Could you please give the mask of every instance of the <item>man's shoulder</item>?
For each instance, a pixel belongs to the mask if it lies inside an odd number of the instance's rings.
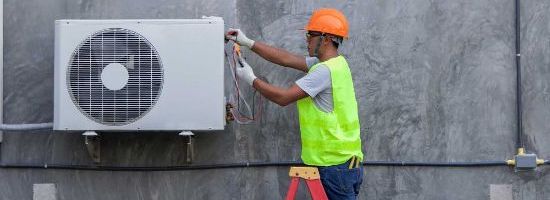
[[[313,66],[312,67],[310,73],[314,72],[315,71],[317,73],[321,73],[330,75],[330,70],[328,66],[324,63],[319,63]]]
[[[317,57],[313,57],[307,56],[305,57],[306,61],[306,64],[308,68],[309,69],[320,62],[318,58]]]

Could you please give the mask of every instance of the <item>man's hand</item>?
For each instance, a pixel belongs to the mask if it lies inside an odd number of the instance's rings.
[[[253,71],[249,64],[241,57],[239,55],[239,63],[243,66],[241,67],[237,67],[236,72],[238,77],[247,83],[251,86],[253,85],[253,81],[258,77],[255,76]]]
[[[237,43],[242,46],[245,46],[251,49],[255,42],[255,41],[250,39],[239,29],[234,29],[230,28],[227,33],[225,37],[228,39],[233,41]]]

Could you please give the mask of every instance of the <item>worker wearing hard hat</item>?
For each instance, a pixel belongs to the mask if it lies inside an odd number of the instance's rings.
[[[342,44],[343,40],[348,38],[348,24],[346,18],[340,11],[333,9],[319,9],[314,12],[306,27],[307,44],[309,57],[299,56],[258,41],[250,40],[240,29],[230,29],[225,37],[249,48],[254,52],[265,59],[276,64],[296,69],[308,73],[303,77],[296,81],[294,85],[286,89],[277,87],[257,78],[249,64],[244,59],[240,58],[243,67],[237,69],[237,76],[253,87],[268,99],[282,106],[297,102],[301,135],[302,152],[301,157],[305,164],[318,167],[322,183],[329,199],[356,199],[362,182],[362,172],[361,163],[363,156],[361,148],[360,127],[358,115],[358,110],[351,73],[345,58],[338,53],[338,49]]]

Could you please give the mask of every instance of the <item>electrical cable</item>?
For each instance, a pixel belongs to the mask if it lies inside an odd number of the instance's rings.
[[[517,132],[517,141],[516,146],[519,150],[519,148],[524,148],[523,135],[522,111],[522,98],[521,75],[521,54],[520,50],[521,40],[520,36],[521,32],[520,27],[520,0],[515,0],[515,50],[516,54],[515,58],[516,62],[516,100]]]
[[[0,165],[0,168],[13,169],[54,169],[77,170],[100,171],[171,171],[194,170],[216,169],[237,168],[260,167],[294,166],[300,166],[305,164],[301,163],[302,162],[288,161],[286,162],[256,162],[234,163],[208,164],[201,164],[182,166],[152,166],[148,167],[132,166],[105,166],[97,165],[99,166],[87,165],[71,165],[49,164],[6,164]]]
[[[243,100],[246,109],[248,110],[248,116],[250,116],[252,115],[252,111],[249,104],[248,103],[241,93],[241,91],[238,84],[238,80],[236,79],[235,80],[235,81],[237,89],[237,110],[241,116],[244,116],[244,118],[251,119],[248,117],[246,117],[247,115],[240,112],[240,100]],[[241,66],[242,64],[240,60],[237,61],[235,57],[236,54],[240,59],[240,48],[236,45],[234,44],[233,46],[232,57],[234,65],[235,77],[236,77],[237,63],[238,62]]]
[[[239,85],[236,73],[237,65],[237,60],[236,56],[240,56],[240,47],[234,43],[233,46],[231,56],[227,51],[227,47],[225,48],[224,52],[228,61],[231,71],[234,83],[235,90],[230,94],[228,102],[233,106],[230,110],[231,114],[233,115],[236,122],[240,124],[250,124],[258,120],[261,116],[263,99],[261,95],[256,96],[256,89],[254,92],[252,109],[251,107],[242,94]],[[241,100],[244,105],[245,113],[242,113],[241,104]],[[259,98],[259,103],[258,108],[256,108],[256,98]]]
[[[507,165],[506,161],[487,161],[465,162],[410,162],[388,161],[366,161],[368,162],[363,163],[363,165],[372,166],[414,166],[419,167],[423,166],[436,167],[478,167],[499,166],[507,166]]]
[[[182,166],[123,166],[79,165],[47,164],[4,164],[0,165],[1,168],[10,169],[50,169],[73,170],[104,171],[171,171],[194,170],[222,169],[233,168],[269,167],[305,166],[304,163],[296,161],[282,161],[278,162],[254,162],[232,163],[208,164],[198,164]],[[364,161],[361,166],[379,166],[398,167],[402,166],[421,167],[483,167],[508,166],[505,161],[487,161],[465,162],[420,162],[398,161]],[[550,164],[548,160],[544,164]]]
[[[230,94],[229,101],[232,105],[236,105],[231,111],[237,123],[242,124],[246,124],[251,122],[245,121],[244,120],[242,116],[241,118],[240,111],[240,99],[241,101],[242,97],[240,94],[240,90],[236,73],[236,63],[234,55],[235,54],[235,50],[233,50],[232,56],[230,59],[228,55],[229,66],[232,72],[235,85],[235,93],[237,94],[231,95]],[[249,106],[247,106],[249,113],[251,112]],[[249,104],[247,102],[246,104],[246,100],[242,99],[245,101],[245,106]],[[238,112],[237,114],[235,111],[236,109]]]
[[[228,60],[232,75],[234,80],[235,88],[235,93],[237,94],[230,94],[229,97],[228,101],[233,107],[230,111],[232,115],[233,115],[236,122],[240,124],[248,124],[252,122],[248,121],[243,121],[244,119],[240,115],[240,113],[236,113],[235,110],[238,110],[240,106],[239,102],[241,98],[240,94],[239,96],[240,90],[238,86],[238,83],[236,75],[235,64],[236,66],[235,60],[230,58],[227,52],[225,52],[225,54]],[[235,109],[235,105],[237,105],[236,107]],[[234,102],[237,101],[236,103]]]

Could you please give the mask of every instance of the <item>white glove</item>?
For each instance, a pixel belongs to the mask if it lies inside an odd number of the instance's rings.
[[[254,74],[253,70],[247,62],[241,57],[239,57],[239,60],[241,64],[242,62],[242,67],[240,66],[237,67],[236,72],[238,77],[247,83],[252,86],[253,85],[253,81],[257,78]]]
[[[226,38],[235,42],[242,46],[245,46],[251,49],[255,42],[255,41],[250,39],[239,29],[234,29],[230,28],[227,33],[226,36]]]

